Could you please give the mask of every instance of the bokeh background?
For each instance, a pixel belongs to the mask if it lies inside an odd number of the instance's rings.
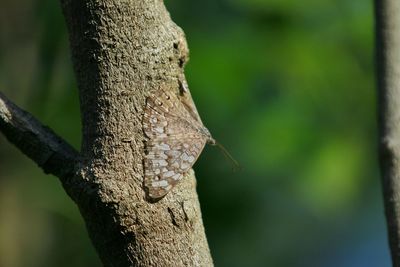
[[[237,267],[250,266],[316,266],[385,267],[390,265],[376,153],[376,117],[373,54],[373,10],[371,0],[201,0],[165,0],[175,22],[185,30],[192,57],[186,69],[187,79],[202,118],[216,139],[226,146],[243,167],[241,172],[232,172],[230,164],[216,148],[207,147],[195,167],[198,180],[198,188],[207,235],[216,266]],[[0,11],[0,91],[33,114],[79,149],[80,143],[80,120],[77,91],[70,60],[65,26],[58,0],[2,0]],[[73,266],[101,266],[87,235],[84,224],[75,205],[67,197],[56,178],[43,174],[39,168],[0,136],[0,267]]]

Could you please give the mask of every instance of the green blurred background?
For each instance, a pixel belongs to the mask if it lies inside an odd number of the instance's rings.
[[[317,266],[384,267],[390,265],[376,154],[376,126],[373,54],[373,16],[372,1],[362,0],[202,0],[166,0],[167,5],[175,22],[185,30],[192,57],[186,69],[187,79],[203,121],[217,140],[224,144],[242,165],[243,171],[232,173],[230,165],[217,149],[208,146],[195,166],[198,180],[198,188],[207,235],[216,266],[236,267],[247,266]],[[77,91],[70,60],[65,26],[58,0],[2,0],[0,12],[0,90],[78,148],[80,144],[80,120]],[[43,174],[40,169],[0,136],[0,267],[73,266],[101,266],[87,236],[84,224],[75,205],[70,201],[55,178]]]

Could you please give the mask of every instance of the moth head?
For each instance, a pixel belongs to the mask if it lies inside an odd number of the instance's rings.
[[[210,136],[208,140],[207,141],[208,144],[215,146],[217,143],[215,139],[214,139]]]

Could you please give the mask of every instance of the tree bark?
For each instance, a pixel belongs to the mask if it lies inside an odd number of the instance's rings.
[[[379,132],[380,163],[386,216],[391,254],[393,266],[400,266],[400,158],[400,1],[396,0],[375,0],[376,34],[376,53],[378,92]]]
[[[79,90],[83,129],[81,154],[77,152],[48,129],[0,95],[0,129],[6,137],[48,172],[59,176],[66,191],[77,204],[86,223],[90,237],[102,261],[105,266],[213,266],[202,222],[200,207],[196,191],[196,182],[193,171],[166,197],[155,203],[147,202],[143,185],[143,147],[142,112],[149,91],[162,87],[177,91],[185,81],[183,70],[188,57],[188,50],[183,31],[173,23],[162,0],[115,1],[109,0],[86,1],[72,0],[61,0],[63,12],[67,23],[73,62]],[[15,114],[20,115],[22,121],[33,122],[27,125],[15,122]],[[25,144],[30,144],[34,139],[36,143],[27,149]],[[39,147],[50,147],[42,153]],[[14,138],[14,133],[21,133],[21,137]],[[39,160],[43,154],[46,160]]]

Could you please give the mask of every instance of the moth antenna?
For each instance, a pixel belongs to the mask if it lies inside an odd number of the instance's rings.
[[[227,150],[223,145],[218,142],[214,140],[215,144],[223,153],[223,154],[225,157],[227,159],[232,163],[233,167],[233,171],[237,171],[241,170],[241,166],[240,165]]]

